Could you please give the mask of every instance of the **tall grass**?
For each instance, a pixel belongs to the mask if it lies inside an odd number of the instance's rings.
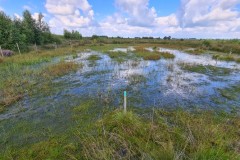
[[[80,66],[71,62],[59,62],[61,63],[51,65],[52,58],[59,56],[69,55],[68,48],[64,48],[62,49],[54,50],[37,53],[29,53],[20,55],[16,55],[12,57],[5,57],[3,62],[0,65],[0,111],[4,111],[6,107],[14,103],[24,97],[25,94],[31,94],[31,91],[36,89],[38,87],[42,85],[38,85],[47,82],[52,78],[66,74],[72,71],[74,71]],[[44,64],[48,67],[40,66],[36,66],[40,64]]]
[[[148,110],[137,112],[130,111],[125,114],[120,110],[100,112],[96,102],[91,100],[73,109],[74,113],[73,118],[78,124],[77,128],[72,129],[73,133],[67,136],[50,138],[44,141],[14,150],[7,149],[5,153],[0,156],[3,159],[7,157],[15,157],[15,159],[105,159],[193,159],[227,159],[236,160],[240,158],[239,145],[239,133],[240,121],[239,117],[234,114],[227,114],[223,112],[218,113],[209,111],[197,111],[192,113],[182,110],[168,111],[160,109],[155,109],[154,111]]]
[[[135,49],[134,53],[139,57],[141,57],[145,60],[152,60],[154,61],[162,59],[160,58],[169,59],[173,59],[176,57],[172,54],[167,52],[160,52],[155,50],[153,51],[146,50],[146,48],[143,44],[143,46],[138,46],[134,47]]]

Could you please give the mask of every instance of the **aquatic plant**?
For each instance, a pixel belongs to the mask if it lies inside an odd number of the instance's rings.
[[[231,69],[221,67],[217,67],[209,65],[199,65],[191,64],[183,63],[178,64],[180,65],[183,70],[187,70],[187,71],[199,73],[209,75],[223,76],[228,75],[231,73]]]

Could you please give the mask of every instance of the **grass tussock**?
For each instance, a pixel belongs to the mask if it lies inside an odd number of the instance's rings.
[[[234,55],[228,55],[230,54],[226,55],[222,55],[216,54],[215,55],[214,54],[212,58],[217,60],[226,61],[237,61],[237,60]]]
[[[62,76],[73,71],[75,71],[79,68],[79,64],[77,64],[73,62],[66,62],[62,61],[62,62],[52,65],[49,66],[44,69],[41,74],[45,77],[50,77],[54,78],[55,77]]]
[[[3,63],[4,62],[3,58],[0,57],[0,63]]]
[[[184,63],[180,64],[179,64],[183,70],[188,70],[186,71],[194,72],[202,74],[210,75],[221,76],[229,75],[231,73],[231,69],[221,67],[217,67],[209,65],[196,65]]]
[[[87,60],[92,61],[97,61],[101,59],[102,58],[98,55],[93,55],[89,56]]]
[[[107,52],[106,52],[109,57],[114,60],[120,63],[125,61],[129,56],[130,58],[130,55],[128,53],[120,51],[115,52],[113,51],[109,51]]]
[[[131,111],[124,113],[120,110],[113,110],[106,108],[103,112],[98,106],[99,103],[94,100],[89,100],[74,108],[72,118],[77,123],[76,127],[71,129],[72,134],[59,137],[54,136],[42,141],[17,149],[7,148],[4,154],[0,154],[0,159],[8,158],[23,159],[100,159],[167,159],[178,159],[182,160],[187,159],[191,159],[195,160],[202,159],[227,159],[236,160],[240,158],[240,138],[239,134],[240,122],[240,117],[235,114],[227,114],[223,112],[197,111],[192,113],[181,110],[168,111],[160,109],[156,109],[153,111],[146,109],[142,111],[135,112]]]
[[[135,48],[135,49],[134,53],[139,57],[143,58],[145,60],[151,60],[156,61],[162,59],[160,58],[169,59],[174,59],[175,57],[176,56],[168,52],[160,52],[155,50],[151,51],[150,50],[146,50],[146,47],[144,46],[138,46],[133,48]]]
[[[164,58],[165,59],[174,59],[175,57],[176,56],[168,52],[160,52],[160,56]]]

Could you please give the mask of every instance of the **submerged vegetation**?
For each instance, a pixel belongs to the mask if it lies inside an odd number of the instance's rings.
[[[219,89],[219,91],[222,96],[223,97],[227,98],[229,100],[236,100],[240,98],[240,84],[235,84],[235,85],[228,87],[224,89]]]

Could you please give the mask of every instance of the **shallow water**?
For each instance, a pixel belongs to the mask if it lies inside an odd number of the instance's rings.
[[[176,107],[214,109],[228,109],[232,106],[240,106],[240,100],[234,101],[227,100],[226,103],[219,104],[214,102],[213,98],[222,98],[216,90],[227,87],[240,82],[240,65],[236,63],[232,62],[217,61],[212,59],[210,55],[191,55],[180,51],[160,48],[159,51],[168,51],[177,57],[173,60],[166,60],[162,59],[158,61],[128,60],[122,63],[118,63],[112,60],[106,55],[96,52],[92,52],[80,53],[77,59],[67,58],[67,61],[72,61],[84,64],[83,68],[76,73],[65,76],[54,81],[55,88],[60,88],[55,90],[49,95],[44,95],[40,94],[33,97],[28,97],[12,106],[9,110],[0,115],[0,120],[8,119],[14,117],[24,117],[29,115],[27,114],[37,113],[42,110],[47,109],[52,106],[56,108],[61,107],[61,101],[68,102],[70,106],[77,105],[79,102],[72,101],[71,103],[69,97],[86,97],[99,98],[99,101],[103,101],[110,98],[108,104],[117,107],[122,106],[122,92],[127,89],[129,97],[128,105],[138,107],[167,107],[169,108]],[[194,73],[182,70],[179,64],[183,62],[193,64],[212,65],[218,67],[223,67],[232,69],[231,75],[222,76],[206,75],[204,74]],[[94,63],[87,60],[88,56],[93,55],[100,55],[102,59]],[[118,48],[114,51],[128,51],[132,48]]]
[[[183,107],[186,109],[198,108],[203,109],[221,109],[228,110],[232,107],[240,107],[240,99],[236,100],[228,100],[219,94],[218,89],[224,88],[236,84],[240,84],[240,64],[213,60],[210,55],[191,55],[176,50],[160,49],[162,51],[169,51],[177,57],[173,60],[145,61],[140,59],[136,60],[129,59],[122,63],[116,62],[104,54],[96,52],[87,52],[79,53],[78,58],[66,57],[66,61],[73,61],[77,63],[82,63],[83,67],[76,72],[54,80],[50,93],[46,93],[42,92],[30,97],[26,95],[24,99],[11,106],[8,110],[0,114],[0,149],[3,143],[5,147],[9,144],[21,145],[31,143],[50,136],[55,133],[56,134],[62,133],[74,124],[72,117],[72,108],[80,104],[87,99],[94,99],[99,102],[99,106],[110,106],[116,108],[122,106],[123,102],[123,92],[125,89],[128,93],[128,107],[157,107],[168,108]],[[218,76],[195,73],[182,70],[179,64],[184,63],[210,65],[232,69],[231,74],[224,76]],[[93,62],[87,60],[90,55],[99,55],[103,59]],[[225,103],[218,103],[212,99],[220,99]],[[124,51],[129,52],[127,48]]]

